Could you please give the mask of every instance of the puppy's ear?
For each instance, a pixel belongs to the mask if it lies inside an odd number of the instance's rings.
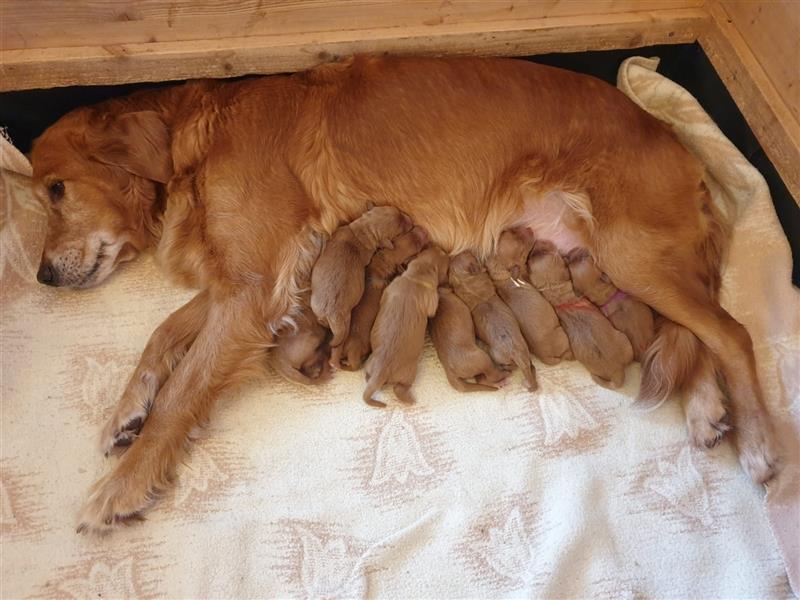
[[[567,253],[564,257],[568,265],[585,259],[589,257],[589,253],[587,249],[583,248],[574,248]]]
[[[86,133],[86,142],[94,159],[104,163],[120,167],[135,175],[165,184],[171,178],[173,171],[169,132],[165,123],[155,111],[138,111],[115,116],[106,116],[97,127],[93,127]]]
[[[392,240],[388,238],[386,238],[381,240],[379,246],[386,249],[392,250],[394,249],[394,245]]]

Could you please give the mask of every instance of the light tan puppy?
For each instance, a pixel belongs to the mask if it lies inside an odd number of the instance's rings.
[[[510,308],[500,299],[488,274],[480,265],[474,255],[468,252],[462,252],[450,261],[449,281],[456,295],[463,300],[470,310],[478,337],[488,346],[490,355],[495,362],[502,367],[510,367],[514,365],[520,368],[527,383],[527,387],[531,392],[537,389],[535,370],[531,362],[528,348],[516,319]]]
[[[429,247],[411,261],[406,271],[387,286],[381,300],[380,309],[371,333],[372,354],[366,364],[367,386],[363,396],[365,402],[374,406],[385,407],[384,403],[373,399],[374,394],[384,385],[391,384],[398,399],[406,404],[415,402],[410,390],[416,376],[418,363],[424,344],[427,319],[435,315],[438,303],[437,287],[446,281],[448,264],[447,256],[439,247]]]
[[[558,364],[562,359],[569,360],[573,358],[568,339],[552,306],[528,280],[526,261],[534,242],[533,232],[526,228],[513,228],[502,233],[499,239],[495,254],[487,260],[487,269],[495,285],[498,294],[514,314],[531,352],[545,364],[552,365]]]
[[[529,277],[532,283],[554,307],[568,337],[575,358],[585,366],[596,382],[605,387],[614,388],[619,387],[624,383],[626,366],[633,360],[632,347],[626,336],[614,328],[598,309],[587,300],[576,295],[571,283],[570,274],[565,262],[550,242],[536,241],[528,260]]]
[[[330,348],[325,342],[327,335],[327,330],[318,323],[309,306],[305,304],[302,308],[301,313],[295,319],[296,328],[288,330],[277,337],[277,344],[272,351],[272,363],[277,372],[290,381],[306,385],[322,384],[331,378],[331,371],[329,367]]]
[[[425,230],[415,226],[411,231],[394,240],[394,248],[380,250],[374,255],[367,268],[365,289],[360,301],[352,311],[349,335],[343,344],[335,350],[331,360],[332,364],[349,370],[358,370],[370,351],[370,334],[379,310],[381,297],[385,288],[400,269],[426,245],[427,237]]]
[[[654,319],[652,311],[647,305],[634,299],[616,288],[607,276],[598,269],[593,258],[584,249],[578,249],[569,253],[566,258],[575,291],[579,294],[585,296],[600,309],[616,328],[627,336],[632,346],[635,360],[640,361],[646,349],[654,337]]]
[[[487,353],[476,344],[474,327],[470,311],[466,304],[447,287],[439,287],[439,302],[436,314],[431,323],[431,337],[449,382],[453,388],[461,392],[484,391],[492,391],[497,389],[496,385],[506,377],[507,373],[497,368]],[[466,381],[474,378],[475,382]]]
[[[345,341],[350,327],[351,312],[360,300],[364,290],[364,271],[378,247],[392,248],[394,238],[410,230],[412,226],[410,219],[394,207],[374,207],[347,225],[341,226],[334,232],[312,270],[311,281],[311,308],[321,324],[328,327],[334,333],[330,345],[334,349]]]

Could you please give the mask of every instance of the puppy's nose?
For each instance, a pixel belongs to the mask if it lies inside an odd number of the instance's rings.
[[[37,273],[37,281],[43,284],[53,286],[58,286],[58,281],[57,272],[49,262],[42,262],[42,263]]]

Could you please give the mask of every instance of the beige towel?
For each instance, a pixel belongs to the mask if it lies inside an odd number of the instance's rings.
[[[708,453],[689,448],[680,405],[674,401],[647,415],[629,409],[639,378],[635,367],[620,394],[600,388],[575,364],[539,368],[540,391],[533,396],[522,389],[518,377],[501,393],[464,395],[451,391],[432,351],[427,348],[415,389],[419,405],[376,410],[360,402],[364,374],[340,373],[332,383],[314,390],[286,383],[274,374],[222,401],[209,429],[196,444],[177,484],[144,522],[99,540],[75,535],[76,515],[88,485],[108,467],[95,446],[99,428],[121,391],[151,331],[168,313],[193,295],[167,284],[147,256],[124,268],[100,288],[78,292],[47,288],[34,283],[45,216],[19,178],[2,177],[2,323],[1,518],[3,542],[2,579],[4,597],[373,597],[396,598],[506,597],[784,597],[790,594],[786,572],[762,507],[763,495],[740,470],[728,443]],[[790,361],[798,339],[788,311],[797,298],[788,288],[786,248],[765,192],[741,207],[726,281],[726,301],[740,318],[752,317],[762,377],[773,406],[799,385]],[[659,75],[631,66],[622,80],[644,101],[669,115],[686,113],[691,97],[659,90]],[[722,185],[743,186],[745,163],[728,175],[712,172]],[[754,278],[747,275],[760,256],[777,257]],[[767,340],[778,329],[784,336],[778,345]],[[699,123],[709,130],[708,118],[698,112]]]

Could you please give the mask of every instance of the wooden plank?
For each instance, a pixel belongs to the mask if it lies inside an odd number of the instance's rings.
[[[141,0],[137,2],[114,0],[88,0],[55,2],[51,0],[4,0],[0,8],[0,47],[4,49],[46,48],[85,46],[90,39],[92,45],[125,44],[216,39],[400,27],[428,26],[433,32],[438,26],[481,21],[503,21],[587,15],[607,15],[631,12],[701,7],[703,0],[449,0],[223,0]]]
[[[757,138],[761,146],[776,168],[796,202],[800,205],[800,124],[779,93],[755,56],[721,5],[713,0],[706,5],[712,17],[699,41]]]
[[[518,56],[560,51],[577,51],[637,47],[662,43],[682,43],[694,41],[708,14],[699,9],[675,10],[490,22],[471,22],[441,25],[433,29],[427,26],[399,27],[361,31],[343,31],[180,42],[16,50],[0,51],[0,90],[6,90],[170,80],[201,77],[228,77],[256,73],[263,74],[301,70],[320,63],[356,53],[392,53],[397,54]]]
[[[800,3],[795,0],[759,2],[736,0],[725,0],[720,3],[780,95],[797,120],[800,120]]]

